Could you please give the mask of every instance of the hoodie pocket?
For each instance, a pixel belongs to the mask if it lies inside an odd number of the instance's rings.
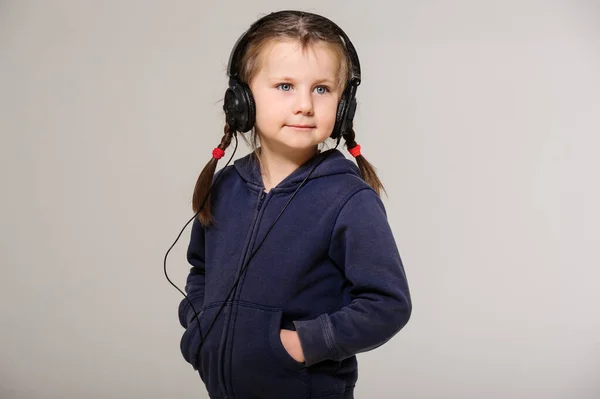
[[[279,310],[274,312],[271,318],[271,325],[269,331],[269,341],[271,349],[275,358],[280,362],[281,366],[288,370],[293,372],[301,370],[305,368],[305,364],[297,361],[290,355],[281,340],[280,334],[282,317],[282,311]]]
[[[197,340],[198,332],[198,321],[194,318],[189,324],[187,328],[184,332],[181,338],[180,342],[180,346],[181,352],[185,360],[192,365],[194,369],[197,369],[197,365],[196,361],[195,354],[191,353],[191,342]],[[199,319],[203,316],[201,311],[197,318]]]
[[[289,355],[280,339],[282,312],[278,309],[266,308],[259,305],[245,304],[240,304],[237,311],[233,340],[232,356],[230,381],[236,396],[245,397],[255,397],[297,399],[307,397],[309,389],[309,377],[306,367],[303,363],[298,362]]]
[[[220,388],[218,377],[219,355],[219,349],[222,337],[224,316],[225,310],[219,315],[217,320],[209,333],[207,334],[208,330],[221,306],[222,303],[214,303],[203,308],[198,317],[202,334],[199,333],[197,319],[192,319],[182,337],[180,345],[183,356],[186,361],[192,365],[194,369],[198,371],[202,380],[205,384],[209,393],[219,392]],[[204,343],[200,349],[201,341],[204,340]],[[198,352],[200,347],[199,357]]]

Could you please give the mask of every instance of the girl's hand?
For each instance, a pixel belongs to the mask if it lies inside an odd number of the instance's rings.
[[[291,357],[296,361],[301,363],[305,361],[303,353],[298,335],[296,331],[282,329],[280,332],[280,338],[283,345],[286,350]]]

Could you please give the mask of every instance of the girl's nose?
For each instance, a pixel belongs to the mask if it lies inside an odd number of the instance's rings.
[[[294,113],[296,114],[300,113],[310,115],[313,113],[313,104],[312,93],[301,90],[297,91],[296,101],[294,107]]]

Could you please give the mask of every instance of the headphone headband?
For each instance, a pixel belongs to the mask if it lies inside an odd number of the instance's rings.
[[[361,72],[359,58],[353,44],[343,30],[336,24],[332,21],[320,15],[307,12],[289,10],[285,10],[271,13],[253,23],[248,30],[241,35],[236,42],[230,55],[228,63],[227,71],[229,78],[239,80],[239,65],[247,46],[252,33],[256,31],[267,22],[278,17],[282,14],[293,14],[299,16],[309,15],[321,18],[329,22],[343,41],[351,63],[351,76],[349,81],[350,85],[356,87],[361,83]]]

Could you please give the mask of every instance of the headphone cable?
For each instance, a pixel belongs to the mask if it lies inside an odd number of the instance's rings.
[[[172,282],[167,273],[167,259],[168,255],[179,239],[185,229],[197,216],[204,207],[212,191],[212,189],[221,177],[222,173],[220,173],[215,179],[211,185],[209,191],[205,196],[198,211],[195,214],[184,226],[173,243],[167,251],[164,258],[164,273],[166,278],[169,283],[183,295],[190,305],[195,315],[199,314],[198,313],[195,308],[192,302],[184,292],[176,285]],[[238,141],[237,134],[234,130],[235,145],[234,150],[226,165],[222,168],[224,169],[230,164],[237,150],[238,146]],[[200,331],[200,324],[198,318],[195,316],[195,317],[198,322],[198,327]]]
[[[265,234],[263,238],[246,262],[244,266],[240,271],[236,279],[227,296],[221,305],[203,338],[202,331],[199,318],[201,313],[196,310],[188,296],[173,283],[167,276],[167,280],[184,296],[192,308],[194,315],[190,323],[195,319],[198,326],[198,330],[200,338],[200,344],[196,352],[193,365],[195,369],[199,369],[199,360],[202,347],[220,314],[228,302],[233,292],[234,292],[250,263],[289,204],[319,165],[327,159],[334,151],[330,151],[322,160],[318,162],[300,184],[282,209]],[[166,259],[168,254],[175,244],[187,226],[196,216],[204,206],[212,191],[212,187],[216,184],[221,175],[221,173],[215,180],[211,186],[210,190],[205,197],[199,211],[186,223],[173,244],[166,253],[164,261],[164,270],[166,276]],[[223,169],[227,167],[231,161],[237,149],[238,142],[237,137],[237,133],[235,133],[236,145],[233,154]],[[337,140],[336,145],[333,150],[339,146],[342,136],[340,135]]]

